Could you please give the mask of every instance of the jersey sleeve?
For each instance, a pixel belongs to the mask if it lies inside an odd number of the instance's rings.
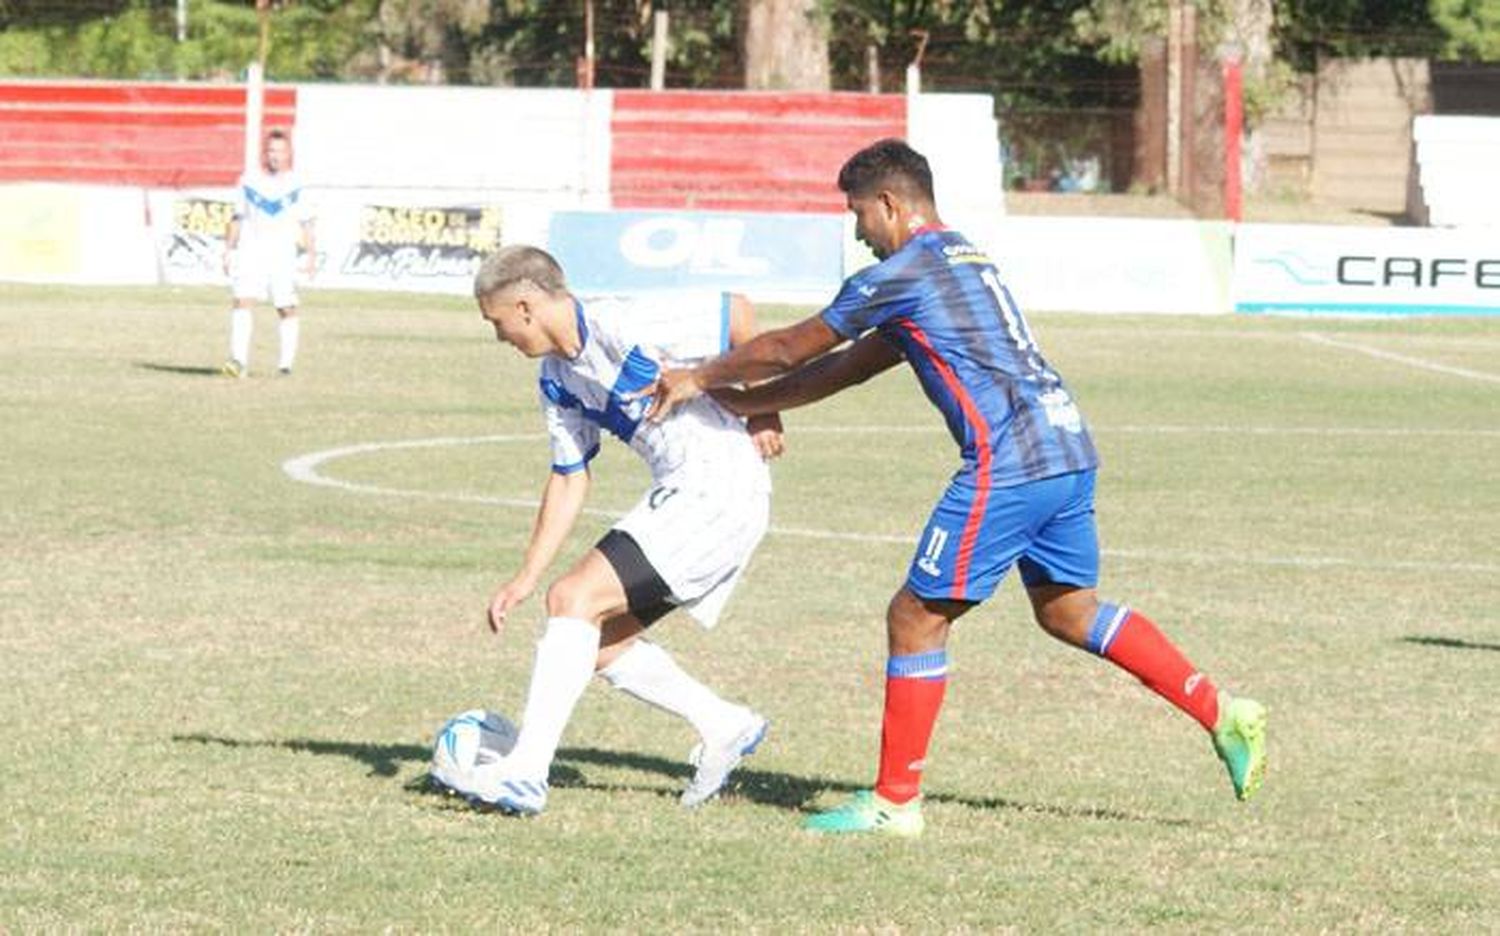
[[[598,426],[587,419],[577,401],[560,382],[543,374],[540,383],[541,404],[550,442],[552,457],[551,471],[560,474],[570,474],[584,469],[599,452],[599,437]]]
[[[910,308],[920,280],[911,268],[911,257],[898,256],[858,272],[847,279],[831,304],[819,314],[831,329],[844,338],[854,339]]]

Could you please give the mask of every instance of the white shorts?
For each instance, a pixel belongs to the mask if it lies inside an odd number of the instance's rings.
[[[728,599],[768,526],[770,492],[749,494],[731,489],[711,492],[658,486],[651,489],[614,527],[634,539],[649,563],[671,590],[673,599],[706,629],[715,626]]]
[[[270,301],[275,308],[282,309],[298,306],[299,299],[296,289],[297,257],[295,251],[267,251],[242,248],[236,252],[232,261],[231,276],[232,295],[236,300]]]

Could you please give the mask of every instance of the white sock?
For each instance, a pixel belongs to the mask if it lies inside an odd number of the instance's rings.
[[[600,629],[589,622],[578,618],[554,617],[548,620],[545,632],[537,644],[533,670],[522,719],[520,735],[510,758],[519,773],[526,776],[546,776],[562,735],[577,702],[592,677],[600,643]]]
[[[230,336],[230,358],[242,365],[248,365],[251,343],[253,322],[251,309],[243,307],[233,307],[231,311]]]
[[[294,364],[297,353],[300,331],[300,318],[296,316],[280,318],[278,327],[279,345],[279,354],[278,369],[285,370],[290,370]]]
[[[688,721],[706,743],[724,740],[741,730],[749,715],[749,710],[742,706],[728,702],[685,672],[662,647],[641,638],[599,673],[614,687]]]

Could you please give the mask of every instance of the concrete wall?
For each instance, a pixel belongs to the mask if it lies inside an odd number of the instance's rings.
[[[1268,163],[1268,188],[1308,196],[1321,203],[1390,214],[1405,213],[1411,176],[1412,118],[1432,110],[1428,63],[1421,59],[1331,59],[1322,63],[1316,75],[1305,78],[1261,129]]]

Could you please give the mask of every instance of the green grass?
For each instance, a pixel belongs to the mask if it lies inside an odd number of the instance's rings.
[[[320,471],[342,481],[407,493],[378,495],[292,481],[284,460],[357,443],[540,433],[532,364],[497,346],[467,301],[318,293],[308,302],[301,367],[291,380],[270,379],[274,328],[261,312],[252,380],[215,378],[228,327],[219,290],[0,288],[0,662],[0,796],[0,931],[63,930],[862,930],[1482,931],[1500,929],[1500,737],[1494,732],[1500,651],[1500,383],[1425,370],[1307,341],[1305,331],[1446,366],[1500,376],[1500,321],[1333,321],[1038,315],[1034,330],[1083,403],[1104,454],[1099,518],[1107,552],[1103,592],[1153,615],[1207,671],[1271,707],[1272,774],[1258,801],[1237,805],[1202,732],[1114,668],[1050,641],[1032,623],[1014,582],[956,628],[953,677],[928,773],[928,834],[916,842],[817,840],[798,831],[801,815],[872,779],[878,734],[885,602],[904,574],[910,543],[770,535],[717,632],[669,618],[658,634],[693,673],[772,716],[773,732],[725,800],[692,814],[676,806],[691,732],[668,717],[595,685],[565,736],[548,813],[530,822],[477,813],[423,789],[427,744],[445,715],[475,705],[519,712],[539,615],[535,602],[499,640],[482,630],[482,610],[527,541],[531,512],[482,500],[533,498],[547,465],[537,440],[368,452],[326,462]],[[775,467],[777,527],[913,537],[954,464],[951,447],[908,373],[901,370],[788,419],[790,453]],[[626,508],[645,481],[629,453],[613,444],[600,461],[592,507]],[[587,515],[570,548],[574,555],[606,528],[608,516]]]

